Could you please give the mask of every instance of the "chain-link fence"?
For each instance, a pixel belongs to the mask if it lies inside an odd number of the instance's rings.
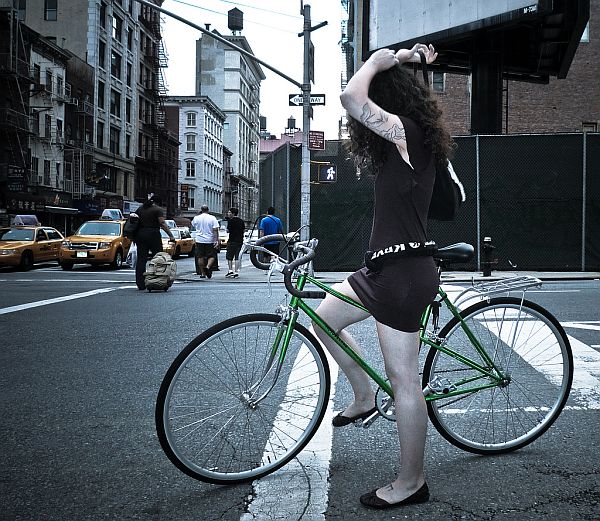
[[[429,236],[441,246],[464,241],[476,246],[476,258],[462,269],[481,270],[480,247],[484,238],[490,236],[498,262],[496,269],[577,271],[600,270],[600,134],[583,134],[471,136],[456,137],[457,148],[453,164],[466,189],[467,199],[455,221],[449,223],[432,221],[429,225]],[[362,265],[364,252],[367,248],[371,229],[373,204],[373,179],[363,173],[359,177],[342,141],[327,141],[325,151],[311,151],[311,236],[318,237],[320,244],[315,266],[318,270],[354,270]],[[289,230],[297,229],[300,224],[300,186],[301,152],[299,147],[287,144],[271,154],[260,163],[261,211],[273,205]],[[337,165],[337,181],[332,183],[318,183],[318,168],[323,162]]]

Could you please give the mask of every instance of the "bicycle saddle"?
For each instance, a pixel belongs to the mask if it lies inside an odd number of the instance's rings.
[[[434,259],[441,261],[452,262],[467,262],[474,256],[474,248],[471,244],[465,243],[457,243],[441,248],[439,248],[434,255]]]

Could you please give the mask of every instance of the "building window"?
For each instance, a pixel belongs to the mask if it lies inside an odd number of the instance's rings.
[[[190,127],[195,127],[196,125],[196,118],[197,114],[194,112],[188,112],[187,115],[187,126]]]
[[[110,129],[110,141],[109,148],[111,153],[116,154],[120,154],[120,131],[118,128],[111,126]]]
[[[51,21],[57,21],[57,0],[44,0],[44,20]]]
[[[39,158],[35,157],[31,157],[31,172],[33,177],[32,178],[36,184],[38,182],[39,164]]]
[[[46,77],[46,82],[45,87],[48,92],[53,92],[53,77],[52,73],[48,68],[45,73]]]
[[[97,147],[100,148],[104,148],[104,125],[102,122],[98,122],[97,125]]]
[[[195,152],[196,150],[196,136],[192,134],[187,134],[186,137],[186,151],[189,152]]]
[[[127,62],[126,69],[126,84],[131,87],[132,71],[132,64],[128,63]]]
[[[433,90],[437,92],[445,92],[445,73],[441,72],[433,72],[432,75],[432,82]]]
[[[123,26],[123,22],[121,18],[117,16],[113,16],[112,21],[112,33],[113,39],[115,39],[120,42],[121,42]]]
[[[110,110],[111,114],[117,117],[121,117],[121,94],[116,91],[111,89]]]
[[[194,161],[187,161],[186,164],[186,177],[194,178],[196,175],[196,162]]]
[[[50,160],[44,160],[44,169],[43,184],[49,186],[50,184],[50,180],[51,164]]]
[[[56,139],[57,143],[63,143],[63,122],[61,119],[57,119],[56,122]]]
[[[45,116],[44,136],[45,138],[49,138],[51,137],[52,127],[52,119],[51,115],[47,114]]]
[[[188,188],[188,208],[195,208],[195,188],[189,187]]]
[[[131,121],[131,99],[127,98],[126,101],[125,110],[126,108],[126,120],[129,124]]]
[[[127,158],[130,158],[131,156],[131,136],[130,134],[126,134],[126,141],[125,143],[126,147],[125,154]]]
[[[106,60],[105,62],[106,51],[106,47],[105,43],[101,40],[99,42],[98,61],[99,65],[101,68],[105,68]]]
[[[596,122],[595,122],[586,121],[582,122],[582,132],[598,132],[598,123]]]
[[[100,20],[99,20],[101,28],[106,28],[106,5],[103,1],[100,4]]]
[[[64,96],[64,81],[62,77],[58,76],[57,75],[56,82],[56,94],[61,97]]]
[[[61,177],[61,163],[58,163],[58,161],[55,165],[56,169],[55,186],[57,189],[59,186],[59,180]]]
[[[127,48],[128,50],[132,50],[133,46],[133,28],[129,27],[128,26],[127,35]]]
[[[105,96],[105,84],[99,80],[98,84],[97,101],[98,108],[104,109],[105,108],[105,104],[104,100]]]
[[[121,77],[121,65],[122,59],[121,55],[114,51],[112,51],[111,56],[111,74],[118,79],[122,78]]]

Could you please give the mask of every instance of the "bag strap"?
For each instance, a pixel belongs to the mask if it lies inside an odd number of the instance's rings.
[[[421,65],[423,76],[424,83],[429,87],[429,80],[427,62],[426,56],[422,50],[419,50],[418,52],[420,56],[421,61]]]

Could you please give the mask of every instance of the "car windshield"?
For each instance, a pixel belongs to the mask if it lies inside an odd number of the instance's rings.
[[[172,233],[175,239],[180,239],[180,231],[178,230],[171,229],[171,233]],[[162,229],[160,230],[162,238],[169,238],[168,234]]]
[[[75,234],[76,235],[85,236],[92,235],[119,236],[121,232],[121,227],[119,223],[111,222],[87,222],[82,224]]]
[[[2,229],[0,232],[0,241],[34,241],[34,230],[28,229]]]

